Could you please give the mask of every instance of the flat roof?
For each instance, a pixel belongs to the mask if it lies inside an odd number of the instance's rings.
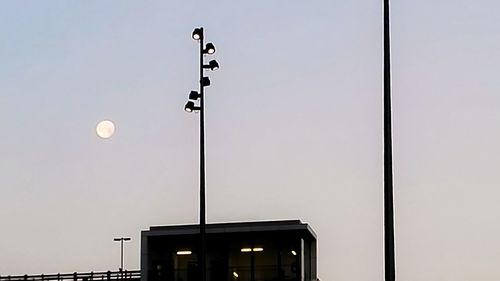
[[[309,234],[312,238],[317,239],[316,233],[313,230],[307,223],[303,223],[299,220],[280,220],[276,221],[263,221],[241,222],[218,223],[208,224],[206,226],[206,234],[217,233],[234,233],[257,232],[293,231],[304,231]],[[149,230],[142,231],[143,235],[152,236],[175,235],[180,235],[199,234],[199,224],[190,224],[188,225],[151,226]]]

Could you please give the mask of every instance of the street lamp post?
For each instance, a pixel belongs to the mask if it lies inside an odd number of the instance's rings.
[[[384,242],[385,270],[385,281],[394,281],[396,277],[395,268],[395,249],[394,226],[393,177],[392,152],[392,122],[391,99],[391,94],[390,39],[390,11],[389,0],[384,0]]]
[[[201,27],[195,29],[192,34],[192,38],[198,41],[200,46],[199,57],[199,92],[191,91],[189,95],[189,99],[184,108],[186,112],[200,112],[200,118],[200,190],[200,248],[198,252],[199,269],[201,281],[206,281],[206,216],[205,212],[206,208],[205,195],[205,139],[204,104],[204,87],[209,86],[210,84],[210,79],[203,74],[205,69],[215,70],[219,68],[218,62],[212,59],[206,66],[204,63],[204,56],[207,54],[211,54],[215,53],[215,46],[211,43],[204,44],[204,29]],[[195,101],[199,101],[199,105],[195,107]]]
[[[121,244],[120,257],[120,270],[118,271],[122,272],[123,270],[123,249],[124,241],[130,241],[131,239],[132,238],[125,237],[121,237],[119,238],[114,238],[113,241],[122,243]]]

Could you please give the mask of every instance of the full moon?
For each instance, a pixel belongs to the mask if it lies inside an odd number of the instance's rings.
[[[96,127],[96,132],[99,137],[105,139],[107,139],[113,136],[115,130],[115,126],[113,122],[108,120],[104,120],[104,121],[99,122]]]

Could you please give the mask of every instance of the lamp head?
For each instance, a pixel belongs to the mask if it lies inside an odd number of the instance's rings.
[[[203,68],[213,70],[217,70],[219,67],[219,65],[217,61],[215,60],[211,60],[208,65],[204,65]]]
[[[187,112],[197,112],[201,109],[200,108],[199,106],[195,106],[193,101],[188,101],[185,106],[184,110]]]
[[[214,45],[212,44],[214,43],[207,43],[205,47],[204,52],[206,54],[211,54],[215,53],[215,49],[216,50]]]
[[[190,101],[188,101],[185,106],[184,110],[187,112],[192,112],[194,109],[194,102]]]
[[[192,34],[192,38],[195,40],[199,40],[203,38],[203,28],[195,28]]]
[[[203,77],[201,81],[201,85],[202,87],[209,86],[210,86],[210,81],[209,77],[205,77],[207,76]]]
[[[198,100],[196,99],[200,98],[201,95],[196,91],[191,91],[189,95],[189,99],[192,100]]]

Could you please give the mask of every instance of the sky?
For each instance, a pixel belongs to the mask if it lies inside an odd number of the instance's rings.
[[[357,0],[277,1],[132,1],[128,0],[44,1],[0,1],[0,226],[0,275],[31,274],[118,269],[120,246],[111,239],[124,235],[133,239],[125,245],[125,269],[139,269],[140,231],[154,225],[193,224],[198,222],[198,116],[182,111],[190,90],[197,89],[198,45],[191,38],[192,29],[203,25],[207,40],[213,42],[218,51],[212,56],[222,65],[218,71],[208,73],[213,84],[206,89],[207,222],[299,219],[311,225],[318,235],[319,278],[340,281],[383,280],[382,74],[382,1]],[[435,281],[499,280],[500,276],[500,172],[500,79],[500,26],[498,19],[499,1],[488,0],[404,0],[392,2],[392,60],[396,257],[398,281]],[[103,119],[112,119],[116,126],[114,137],[104,140],[95,135],[95,125]]]

